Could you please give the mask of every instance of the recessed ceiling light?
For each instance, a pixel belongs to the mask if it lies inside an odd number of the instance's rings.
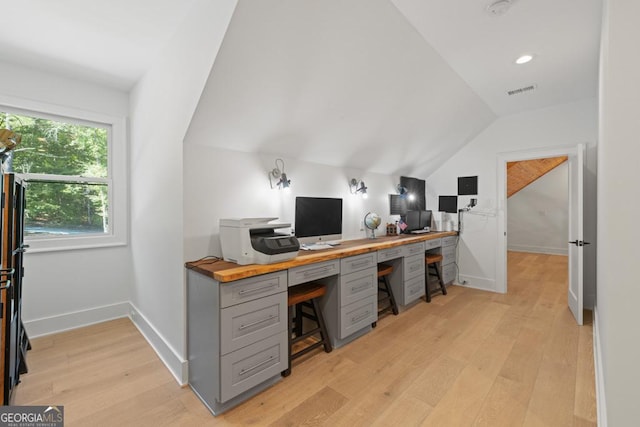
[[[519,65],[525,64],[529,62],[533,59],[533,55],[529,54],[526,54],[519,57],[515,60],[515,63]]]

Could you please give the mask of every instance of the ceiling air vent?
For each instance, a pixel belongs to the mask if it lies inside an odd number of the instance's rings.
[[[532,85],[515,89],[507,91],[507,94],[510,96],[516,95],[532,91],[536,89],[538,85],[534,84]]]

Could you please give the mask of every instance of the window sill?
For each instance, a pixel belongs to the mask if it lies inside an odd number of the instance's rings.
[[[73,250],[95,249],[122,246],[126,246],[127,242],[123,239],[118,238],[112,235],[105,236],[86,236],[76,237],[54,238],[41,238],[25,237],[25,244],[28,245],[27,253],[37,253]]]

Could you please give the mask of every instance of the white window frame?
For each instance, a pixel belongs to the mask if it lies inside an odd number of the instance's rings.
[[[77,124],[90,125],[92,124],[106,126],[109,136],[108,141],[107,178],[88,178],[69,176],[59,176],[57,182],[108,182],[109,210],[109,232],[102,234],[71,235],[63,236],[25,236],[25,243],[29,245],[29,253],[121,246],[127,245],[129,232],[128,215],[128,174],[126,118],[72,108],[4,96],[0,95],[0,109],[11,113],[37,117]],[[56,175],[40,174],[17,174],[27,181],[27,193],[29,179],[55,180]]]

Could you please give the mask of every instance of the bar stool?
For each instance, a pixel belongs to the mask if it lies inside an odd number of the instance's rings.
[[[443,295],[447,295],[446,288],[442,280],[438,266],[439,263],[443,260],[443,256],[441,254],[437,254],[425,253],[425,262],[427,267],[425,273],[426,274],[425,281],[425,287],[426,301],[427,303],[431,302],[432,293],[442,292]],[[440,285],[439,289],[436,289],[432,291],[429,290],[429,276],[431,272],[430,269],[433,269]]]
[[[324,351],[328,353],[332,351],[332,347],[329,338],[325,323],[317,300],[326,293],[326,285],[315,283],[309,283],[288,288],[288,322],[289,326],[288,335],[288,368],[282,372],[282,376],[288,376],[291,372],[291,362],[295,359],[320,346],[324,346]],[[308,345],[292,354],[292,349],[295,344],[314,335],[319,334],[320,340]],[[316,323],[316,327],[303,333],[303,318],[310,319]],[[312,312],[307,312],[302,309],[305,307],[309,308]]]
[[[383,297],[378,296],[378,301],[379,307],[381,302],[388,301],[388,305],[378,310],[378,317],[385,312],[390,310],[394,315],[398,315],[398,307],[390,285],[388,277],[392,273],[394,269],[392,265],[382,264],[377,264],[378,290],[378,295],[383,294]],[[376,327],[376,321],[371,326]]]

